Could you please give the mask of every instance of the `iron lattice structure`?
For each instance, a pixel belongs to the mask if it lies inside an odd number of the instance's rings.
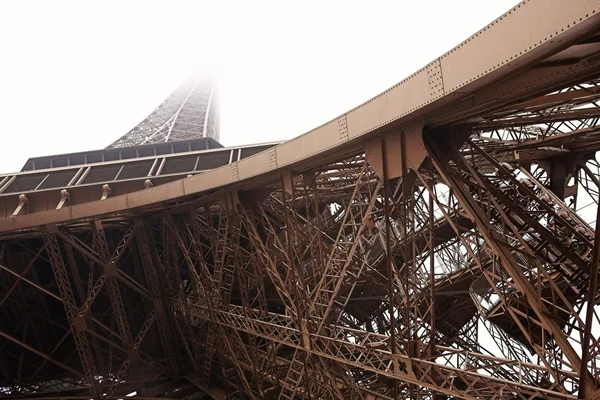
[[[219,112],[214,85],[214,80],[207,77],[191,77],[184,82],[151,113],[148,117],[123,136],[111,144],[108,148],[127,147],[173,141],[196,139],[202,137],[208,137],[219,141]]]
[[[530,0],[520,4],[468,41],[379,96],[307,134],[254,155],[192,177],[96,201],[74,196],[61,209],[44,209],[44,200],[33,198],[12,217],[0,221],[0,388],[5,398],[88,399],[135,397],[141,398],[292,399],[597,399],[600,395],[599,219],[600,167],[600,3]],[[536,26],[517,24],[536,17]],[[481,50],[503,42],[489,54]],[[552,5],[553,13],[538,13]]]

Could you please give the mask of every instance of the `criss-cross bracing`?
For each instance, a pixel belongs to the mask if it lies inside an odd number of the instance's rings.
[[[202,137],[208,137],[219,141],[219,110],[215,93],[215,82],[211,77],[199,75],[188,78],[144,120],[120,138],[112,143],[108,148],[119,148],[174,141],[187,140]]]
[[[598,210],[600,179],[600,2],[529,0],[520,4],[475,36],[388,91],[314,131],[250,157],[195,176],[119,196],[64,206],[58,210],[27,211],[0,221],[0,392],[7,398],[84,399],[116,398],[317,399],[600,399],[600,322]],[[518,25],[537,17],[536,27]]]

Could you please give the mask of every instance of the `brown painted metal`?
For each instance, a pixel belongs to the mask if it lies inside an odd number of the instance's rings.
[[[7,398],[121,398],[135,391],[138,398],[361,399],[600,399],[600,324],[597,231],[593,222],[600,192],[600,95],[600,3],[594,1],[559,2],[530,0],[518,5],[472,38],[381,95],[309,133],[255,155],[196,176],[121,194],[112,193],[100,201],[76,201],[77,191],[70,189],[61,206],[35,208],[35,190],[0,221],[0,394]],[[13,184],[8,176],[0,186]]]
[[[0,218],[9,218],[86,203],[99,201],[137,191],[144,190],[147,181],[149,186],[155,186],[191,177],[209,170],[241,160],[272,147],[278,143],[267,143],[227,148],[207,145],[204,140],[189,141],[150,146],[143,146],[113,150],[113,158],[106,157],[107,161],[84,162],[87,156],[91,160],[102,160],[106,154],[94,152],[69,154],[49,157],[50,161],[43,164],[51,167],[41,169],[27,170],[17,173],[0,175]],[[70,164],[52,166],[51,160],[55,158],[62,160],[69,160]],[[82,161],[78,164],[74,164],[73,158]],[[31,163],[47,161],[43,159]]]

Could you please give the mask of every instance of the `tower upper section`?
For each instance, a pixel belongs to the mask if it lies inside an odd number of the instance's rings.
[[[152,112],[149,116],[123,136],[109,145],[107,148],[129,147],[147,144],[194,139],[208,137],[219,140],[219,114],[214,84],[214,80],[209,77],[191,77],[185,81]]]

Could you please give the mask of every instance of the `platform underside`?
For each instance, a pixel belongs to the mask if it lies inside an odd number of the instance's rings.
[[[136,175],[136,189],[112,192],[102,199],[78,196],[75,186],[60,207],[44,200],[42,186],[27,193],[27,203],[17,210],[20,190],[8,189],[23,176],[90,169],[114,168],[112,162],[46,169],[21,172],[0,197],[14,196],[0,221],[0,389],[5,398],[83,399],[124,397],[190,399],[194,398],[497,399],[594,399],[600,394],[600,323],[598,269],[600,250],[596,218],[600,188],[600,19],[600,4],[533,0],[516,7],[476,36],[385,93],[313,131],[288,142],[236,148],[192,149],[177,153],[113,162],[123,171],[142,161],[154,169],[177,159],[206,160],[207,155],[220,155],[224,164],[178,171],[169,182]],[[533,41],[525,49],[517,39]],[[536,27],[522,24],[536,18]]]

